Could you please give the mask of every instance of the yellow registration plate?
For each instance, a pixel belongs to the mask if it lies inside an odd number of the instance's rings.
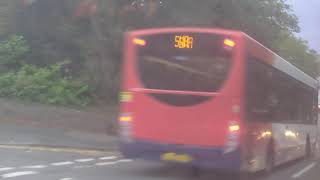
[[[187,163],[192,161],[193,159],[190,155],[184,154],[169,153],[165,153],[161,155],[161,159],[165,161],[170,161],[183,163]]]

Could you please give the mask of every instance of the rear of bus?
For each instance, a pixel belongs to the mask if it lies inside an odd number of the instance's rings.
[[[200,167],[206,167],[234,171],[240,170],[241,162],[240,144],[241,135],[244,130],[242,125],[243,71],[241,37],[241,33],[230,31],[207,29],[179,28],[165,29],[142,30],[127,33],[125,41],[125,54],[123,70],[123,82],[121,96],[121,105],[119,119],[121,142],[121,151],[125,157],[187,164]]]

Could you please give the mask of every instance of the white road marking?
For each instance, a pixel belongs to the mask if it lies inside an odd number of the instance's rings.
[[[108,157],[104,157],[98,158],[101,160],[112,160],[118,158],[115,156],[106,156]]]
[[[59,179],[62,180],[72,180],[72,178],[61,178],[63,179]]]
[[[97,163],[94,165],[99,166],[114,165],[115,164],[125,162],[131,162],[134,160],[130,159],[123,159],[119,160],[110,162],[103,162]]]
[[[122,159],[120,160],[116,161],[118,162],[132,162],[134,160],[130,159]]]
[[[83,165],[81,166],[75,166],[74,169],[78,169],[91,168],[95,166],[91,165]]]
[[[0,172],[5,171],[7,171],[15,169],[14,167],[3,167],[5,168],[0,168]]]
[[[46,168],[49,166],[43,165],[34,165],[30,166],[24,166],[20,168],[33,169],[39,169]]]
[[[310,164],[298,172],[292,175],[292,178],[296,179],[297,178],[298,178],[305,173],[314,167],[314,166],[318,163],[314,162]]]
[[[38,172],[32,171],[22,171],[20,172],[15,172],[1,175],[2,178],[9,178],[21,176],[27,175],[31,175],[38,174]]]
[[[60,166],[74,164],[74,162],[69,161],[64,161],[66,162],[61,162],[51,163],[51,165],[56,166]]]
[[[117,164],[117,162],[103,162],[99,163],[94,164],[97,166],[101,166],[112,165]]]
[[[77,159],[74,161],[79,162],[88,162],[96,160],[92,158],[87,158],[89,159]]]

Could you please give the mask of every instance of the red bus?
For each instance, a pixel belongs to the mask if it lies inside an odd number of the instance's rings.
[[[269,170],[274,166],[311,154],[315,147],[317,130],[318,82],[242,32],[217,29],[193,28],[162,28],[133,31],[126,34],[124,54],[123,77],[119,122],[121,141],[121,151],[125,157],[167,162],[190,165],[197,167],[211,168],[234,172],[252,172],[265,169]]]

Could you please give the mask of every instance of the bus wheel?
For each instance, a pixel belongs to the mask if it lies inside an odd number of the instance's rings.
[[[270,142],[267,149],[265,159],[265,171],[266,173],[270,173],[273,169],[274,165],[274,149],[273,144],[274,143]]]
[[[201,176],[200,175],[200,168],[195,166],[192,166],[192,170],[191,173],[192,171],[192,176],[197,177]]]
[[[239,180],[251,180],[252,178],[252,174],[249,172],[241,172],[239,176]]]
[[[309,134],[306,139],[305,155],[306,158],[310,158],[312,154],[311,148],[311,144]]]

